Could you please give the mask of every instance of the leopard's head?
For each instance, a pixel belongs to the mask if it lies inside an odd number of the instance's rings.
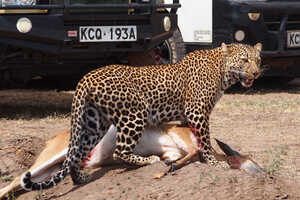
[[[258,43],[253,46],[242,44],[233,44],[227,45],[222,42],[222,50],[225,60],[225,65],[226,70],[229,74],[231,83],[240,82],[243,87],[248,87],[252,86],[254,80],[258,78],[262,74],[261,65],[261,60],[260,53],[262,49],[262,44]]]

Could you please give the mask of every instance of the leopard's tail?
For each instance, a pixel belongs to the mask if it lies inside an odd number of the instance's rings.
[[[71,175],[73,180],[80,182],[75,179],[79,177],[73,177],[72,174],[75,170],[80,170],[80,163],[83,158],[76,158],[77,151],[79,151],[79,145],[80,141],[78,141],[81,137],[72,137],[80,133],[74,133],[74,131],[82,130],[82,127],[84,123],[83,117],[85,108],[87,103],[87,99],[89,87],[86,83],[85,79],[93,72],[91,72],[84,76],[77,86],[76,91],[74,95],[72,104],[71,129],[70,141],[74,139],[74,144],[71,149],[70,142],[66,159],[63,164],[62,169],[57,172],[46,180],[41,182],[33,182],[31,179],[31,173],[27,172],[22,175],[21,181],[21,185],[24,189],[29,191],[34,190],[39,190],[48,189],[53,187],[59,183],[72,171]],[[80,107],[78,112],[78,116],[74,116],[73,111],[74,113],[74,105],[83,103],[80,102],[84,102]],[[79,127],[77,129],[73,128],[74,124]],[[86,155],[81,156],[84,157]]]
[[[70,162],[64,161],[64,162],[63,166],[61,170],[57,172],[47,180],[42,182],[33,182],[31,179],[31,173],[30,171],[26,172],[22,175],[20,183],[23,189],[28,190],[26,191],[39,190],[48,189],[53,187],[63,180],[66,176],[66,175],[70,173]]]

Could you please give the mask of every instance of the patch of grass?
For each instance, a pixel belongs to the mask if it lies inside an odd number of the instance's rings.
[[[279,146],[279,154],[283,155],[287,155],[289,148],[289,146],[287,145],[281,145],[283,146]]]
[[[262,109],[266,108],[267,104],[263,102],[261,102],[257,104],[257,107]]]
[[[210,178],[212,182],[209,183],[212,185],[216,185],[216,184],[220,179],[220,177],[216,176],[214,177],[212,174],[208,173],[208,175]]]
[[[234,184],[238,183],[238,177],[236,176],[231,176],[233,177],[228,177],[228,181],[230,184]]]
[[[266,161],[268,163],[265,167],[267,174],[272,175],[273,175],[281,169],[284,159],[282,157],[283,155],[287,155],[288,150],[288,146],[287,145],[283,145],[275,148],[276,150],[277,151],[271,150],[267,152],[270,154],[271,159]]]
[[[199,176],[199,179],[198,184],[200,184],[205,176],[205,173],[203,172],[201,172]]]
[[[200,184],[203,180],[205,177],[209,177],[211,181],[210,184],[215,185],[216,185],[216,184],[220,179],[220,177],[216,176],[214,176],[210,173],[201,172],[199,177],[198,184]]]
[[[1,177],[2,181],[6,182],[10,182],[13,181],[13,176],[5,175],[4,175]]]
[[[42,191],[37,191],[36,196],[35,194],[34,200],[46,200],[50,198],[48,197],[46,192]]]
[[[42,200],[43,198],[42,192],[40,191],[38,191],[34,198],[36,200]]]
[[[9,194],[7,197],[7,200],[16,200],[16,197],[14,192],[12,192],[10,193]]]
[[[280,156],[276,155],[277,156],[274,156],[272,160],[270,165],[267,167],[266,168],[266,172],[271,175],[273,175],[278,171],[279,171],[282,164],[282,158],[281,160]]]

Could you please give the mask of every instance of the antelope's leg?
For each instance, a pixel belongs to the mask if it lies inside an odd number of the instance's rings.
[[[178,160],[174,163],[172,163],[170,169],[169,168],[168,172],[172,172],[176,170],[181,168],[191,161],[192,162],[197,161],[195,160],[199,160],[198,155],[198,150],[194,148],[193,148],[189,150],[188,154],[184,157]]]

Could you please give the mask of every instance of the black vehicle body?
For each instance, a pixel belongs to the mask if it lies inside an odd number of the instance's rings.
[[[177,27],[177,16],[176,12],[180,5],[178,0],[174,0],[172,4],[158,4],[156,0],[142,1],[144,0],[115,0],[108,3],[100,0],[95,3],[91,1],[82,2],[77,0],[63,0],[59,1],[41,0],[34,5],[8,5],[0,7],[0,79],[13,79],[25,81],[35,76],[60,75],[84,73],[93,68],[113,63],[128,63],[128,55],[132,54],[149,51],[172,36]],[[90,33],[90,39],[97,36],[96,29],[88,32],[82,27],[102,27],[105,26],[118,26],[123,27],[136,26],[136,35],[131,35],[136,41],[101,41],[95,42],[91,41],[87,42],[81,41],[79,37],[88,38]],[[32,22],[32,28],[29,32],[25,33],[20,32],[16,27],[18,20],[24,17],[28,19]],[[163,20],[167,15],[171,22],[171,26],[170,30],[166,31],[163,25]]]
[[[244,43],[253,45],[260,41],[263,45],[262,58],[263,56],[263,64],[269,68],[265,75],[295,77],[300,77],[300,5],[300,1],[296,0],[287,0],[283,1],[275,0],[213,0],[213,43],[204,45],[200,48],[212,48],[218,46],[223,42],[230,43]],[[234,34],[239,30],[245,31],[245,38],[241,41],[237,41]],[[259,13],[260,15],[257,20],[251,20],[249,17],[249,13]],[[199,48],[199,45],[188,45],[188,51],[189,51]],[[288,42],[293,42],[294,46],[289,48]],[[288,33],[292,31],[292,35]]]

